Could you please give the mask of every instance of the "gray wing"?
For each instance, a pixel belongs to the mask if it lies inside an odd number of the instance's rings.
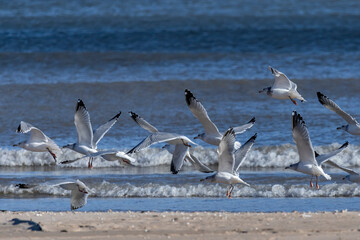
[[[103,137],[111,128],[118,120],[121,114],[121,112],[120,112],[104,124],[97,128],[93,133],[93,145],[96,149],[96,147],[98,143]]]
[[[129,151],[128,150],[127,154],[131,153],[135,153],[154,144],[158,143],[165,142],[173,140],[181,139],[185,139],[186,137],[182,135],[173,133],[160,132],[156,132],[149,135],[149,136],[144,139],[137,145]]]
[[[235,138],[235,134],[234,130],[231,128],[226,131],[226,132],[222,138],[218,147],[218,157],[219,159],[218,172],[227,172],[233,174],[234,165],[235,163],[234,148]]]
[[[279,71],[269,66],[269,70],[271,71],[274,76],[274,82],[272,88],[273,89],[285,89],[289,90],[294,86],[290,83],[292,83],[287,77],[286,75]],[[295,86],[296,88],[296,83]]]
[[[321,93],[322,92],[317,92],[317,96],[319,101],[323,106],[336,113],[340,116],[347,122],[350,124],[355,124],[355,125],[359,124],[356,119],[344,111],[333,101],[326,96]]]
[[[251,128],[255,123],[255,117],[253,117],[249,122],[241,126],[235,127],[233,129],[236,135],[237,134],[241,134],[246,131],[246,130]]]
[[[235,152],[235,157],[234,172],[237,173],[239,168],[245,159],[248,152],[249,152],[253,145],[256,139],[257,135],[257,133],[255,133],[252,137],[237,150]]]
[[[129,113],[131,118],[141,127],[146,130],[150,132],[151,133],[159,132],[158,131],[158,129],[156,128],[141,117],[135,113],[130,111]]]
[[[218,136],[220,137],[222,136],[219,131],[215,124],[211,121],[208,115],[206,110],[201,103],[201,102],[196,99],[192,93],[187,89],[185,89],[185,99],[188,106],[190,110],[193,114],[200,122],[205,130],[205,133],[208,135]]]
[[[79,180],[75,181],[77,182],[66,182],[58,184],[58,186],[62,187],[62,188],[67,190],[71,190],[71,210],[74,210],[84,206],[87,202],[87,198],[89,189],[87,187],[84,183]]]
[[[79,99],[77,103],[76,109],[74,117],[74,122],[77,130],[78,138],[78,144],[83,145],[93,148],[93,133],[90,119],[90,115],[85,106],[82,100]]]
[[[350,174],[355,175],[360,175],[359,173],[351,169],[339,166],[339,165],[334,162],[330,160],[329,160],[325,163],[330,165],[332,166],[340,169]]]
[[[175,150],[173,154],[171,163],[171,167],[170,169],[173,174],[177,174],[180,170],[182,166],[189,147],[186,146],[182,144],[176,144],[175,146]]]
[[[26,133],[30,132],[30,135],[29,142],[46,142],[48,141],[48,137],[39,129],[30,124],[23,121],[21,121],[16,131],[16,132],[21,133]]]
[[[201,172],[208,173],[214,172],[214,170],[213,170],[204,164],[197,158],[193,155],[189,153],[189,155],[185,158],[187,159],[195,166],[197,170]]]
[[[120,151],[115,151],[113,152],[109,152],[101,154],[100,155],[101,157],[107,161],[115,161],[124,162],[130,165],[134,165],[136,161],[137,160],[131,157],[125,153]]]
[[[326,154],[324,154],[318,155],[315,151],[316,160],[318,163],[318,165],[322,165],[325,162],[329,161],[330,158],[336,155],[341,152],[348,146],[348,142],[345,142],[341,147],[336,150]]]
[[[298,150],[300,161],[311,164],[317,165],[317,161],[315,160],[315,156],[313,148],[307,128],[305,123],[302,118],[300,114],[299,114],[295,111],[293,111],[292,116],[292,134]]]

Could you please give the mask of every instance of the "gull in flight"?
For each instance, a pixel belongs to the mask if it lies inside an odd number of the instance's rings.
[[[15,144],[12,146],[17,146],[33,152],[49,152],[55,161],[56,164],[56,154],[52,151],[61,151],[61,150],[53,140],[52,140],[48,137],[39,129],[35,127],[30,124],[23,121],[21,121],[16,131],[16,132],[21,133],[26,133],[30,132],[30,136],[28,140]]]
[[[201,133],[193,139],[200,139],[209,144],[213,145],[218,146],[223,136],[219,131],[216,125],[210,119],[206,110],[201,103],[201,102],[196,99],[192,92],[185,88],[185,99],[188,106],[193,115],[199,120],[203,127],[206,133]],[[255,117],[253,117],[248,123],[241,126],[235,127],[233,129],[236,134],[240,134],[244,132],[253,126],[255,122]]]
[[[284,169],[290,169],[307,174],[311,175],[312,177],[310,181],[310,187],[313,187],[312,178],[316,175],[316,186],[318,190],[319,188],[318,181],[318,177],[321,176],[325,177],[327,180],[331,180],[330,176],[324,172],[321,166],[324,162],[328,161],[329,157],[326,158],[326,154],[321,158],[316,159],[315,154],[306,125],[300,114],[293,110],[292,117],[292,134],[298,150],[299,157],[300,159],[298,163],[292,164]]]
[[[110,129],[117,121],[121,113],[121,112],[117,114],[112,118],[104,124],[102,125],[94,131],[93,131],[90,119],[90,115],[85,106],[82,100],[79,99],[77,103],[74,118],[74,122],[76,127],[78,138],[77,143],[74,143],[63,146],[63,148],[68,148],[79,153],[89,156],[89,160],[88,167],[92,168],[93,157],[91,157],[91,154],[97,153],[97,144]],[[68,163],[73,161],[65,161],[61,163]]]
[[[139,151],[144,148],[148,147],[153,144],[163,142],[167,143],[164,148],[170,152],[173,156],[172,157],[171,165],[170,169],[173,174],[177,174],[180,170],[183,164],[184,158],[188,159],[192,162],[196,162],[197,166],[201,165],[201,162],[189,153],[189,147],[192,147],[188,143],[195,144],[185,136],[173,133],[159,132],[157,128],[152,125],[145,120],[134,112],[129,112],[131,117],[138,125],[151,133],[151,134],[132,149],[127,153],[134,153]],[[205,171],[212,171],[205,166],[202,170]],[[168,147],[167,145],[172,145]]]
[[[83,207],[87,202],[88,192],[89,194],[90,190],[84,183],[79,180],[75,181],[77,182],[67,182],[61,183],[57,185],[66,190],[71,190],[71,210],[74,210]]]
[[[227,197],[231,198],[231,195],[234,188],[234,184],[241,183],[247,186],[251,186],[241,179],[238,171],[245,158],[255,141],[257,134],[253,136],[243,145],[239,149],[235,151],[235,131],[230,127],[223,136],[218,147],[218,171],[214,174],[205,178],[200,180],[201,181],[213,182],[218,183],[228,184],[230,185],[226,195]]]
[[[344,119],[348,124],[337,128],[338,130],[342,129],[347,132],[354,135],[360,135],[360,125],[355,118],[350,115],[341,109],[336,103],[320,92],[317,92],[317,96],[319,101],[323,106],[336,113]]]
[[[351,182],[353,182],[360,183],[360,173],[355,171],[351,169],[340,166],[334,162],[330,160],[326,163],[332,166],[340,169],[348,173],[343,179],[343,180],[347,180]]]
[[[306,101],[305,100],[297,91],[297,85],[293,82],[283,73],[269,66],[268,68],[274,76],[274,82],[272,86],[259,91],[259,93],[266,92],[268,96],[269,96],[276,99],[290,99],[296,106],[297,104],[296,100],[294,99],[298,99],[302,102]]]
[[[65,182],[54,185],[52,186],[59,186],[62,188],[66,190],[71,190],[71,210],[74,210],[83,207],[87,202],[88,192],[92,192],[84,183],[79,180],[78,180],[74,182]],[[36,184],[28,184],[20,183],[15,186],[21,189],[28,189],[33,188],[39,186]]]

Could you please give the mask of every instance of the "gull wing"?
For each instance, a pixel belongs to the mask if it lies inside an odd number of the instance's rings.
[[[173,174],[177,174],[180,170],[182,166],[189,147],[184,145],[185,144],[176,144],[175,146],[175,150],[173,154],[171,163],[171,167],[170,169]]]
[[[149,123],[141,117],[135,113],[133,112],[129,112],[130,116],[139,126],[148,131],[151,133],[158,132],[158,129]]]
[[[226,132],[222,138],[218,147],[218,157],[219,159],[218,172],[227,172],[233,174],[234,165],[235,163],[234,148],[235,138],[235,134],[234,130],[231,128],[226,131]]]
[[[336,155],[341,152],[348,146],[348,142],[345,142],[343,145],[336,150],[326,154],[322,154],[320,155],[315,152],[316,160],[318,163],[318,165],[322,165],[325,162],[329,161],[330,158]]]
[[[121,114],[121,112],[120,112],[117,114],[112,118],[104,124],[97,128],[93,133],[93,145],[96,149],[96,147],[99,142],[103,137],[111,128],[118,120]]]
[[[114,150],[116,151],[111,151],[99,152],[101,153],[100,156],[107,161],[115,161],[124,162],[130,165],[134,165],[134,164],[136,161],[137,160],[128,155],[124,152]]]
[[[77,182],[67,182],[61,183],[56,186],[58,186],[62,187],[62,188],[67,190],[71,190],[71,210],[74,210],[84,206],[87,202],[87,198],[89,189],[88,188],[84,183],[79,180],[75,181]]]
[[[330,160],[329,159],[326,163],[332,166],[340,169],[350,174],[355,175],[360,175],[360,173],[357,172],[351,169],[339,166],[339,165],[334,162]]]
[[[81,145],[85,145],[89,147],[93,148],[93,133],[90,119],[90,115],[81,99],[78,99],[78,100],[74,117],[74,122],[77,130],[78,138],[78,144]]]
[[[315,156],[313,148],[307,128],[305,123],[302,118],[300,114],[299,114],[295,111],[293,111],[292,116],[292,130],[293,138],[296,144],[298,150],[300,161],[305,163],[317,165],[317,161],[315,160]]]
[[[16,132],[21,133],[26,133],[30,132],[30,137],[28,141],[31,142],[48,142],[48,137],[39,129],[30,124],[23,121],[21,121],[16,131]]]
[[[235,152],[235,157],[234,172],[237,173],[239,168],[245,159],[248,152],[249,152],[253,145],[256,139],[257,135],[257,133],[255,133],[252,137],[237,150]]]
[[[275,69],[270,66],[268,68],[274,76],[274,82],[272,88],[273,89],[285,89],[290,90],[292,87],[292,82],[288,79],[286,75],[279,71]],[[296,88],[296,83],[295,86]]]
[[[174,140],[180,140],[194,144],[191,140],[184,136],[179,134],[174,133],[160,132],[156,132],[149,135],[149,136],[144,139],[137,145],[129,151],[128,150],[127,154],[137,152],[152,145],[157,143],[166,142]]]
[[[208,173],[214,172],[214,170],[213,170],[204,164],[197,158],[193,155],[189,153],[189,155],[185,158],[187,159],[192,162],[192,163],[196,168],[197,170],[201,172]]]
[[[246,130],[251,128],[255,123],[256,119],[255,121],[255,117],[253,117],[249,122],[241,126],[235,127],[233,129],[236,135],[237,134],[241,134],[246,131]]]
[[[222,137],[222,136],[219,131],[215,124],[211,121],[208,115],[206,110],[201,103],[201,102],[196,99],[192,93],[187,89],[185,89],[185,99],[188,106],[190,110],[193,114],[200,122],[205,130],[206,135],[210,135]]]
[[[317,96],[319,101],[323,106],[336,113],[340,116],[347,122],[350,124],[355,124],[355,125],[359,124],[356,119],[344,111],[333,101],[326,96],[321,93],[322,92],[317,92]]]

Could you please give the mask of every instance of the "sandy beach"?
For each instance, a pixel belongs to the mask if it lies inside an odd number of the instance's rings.
[[[305,213],[294,212],[290,213],[238,213],[216,212],[194,212],[190,213],[178,212],[52,212],[11,212],[5,211],[0,213],[0,239],[119,239],[232,239],[242,237],[248,239],[305,239],[357,239],[360,235],[360,212],[321,212],[315,213],[311,212]]]

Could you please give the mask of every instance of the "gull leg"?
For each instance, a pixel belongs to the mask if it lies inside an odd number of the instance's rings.
[[[297,104],[297,102],[293,99],[290,97],[289,98],[296,106]]]
[[[94,158],[90,157],[89,156],[88,168],[92,169],[92,159]]]
[[[57,163],[56,158],[55,152],[54,154],[48,147],[47,149],[48,151],[52,156],[55,161],[55,163]]]
[[[232,184],[230,188],[231,189],[229,195],[229,199],[231,199],[231,195],[234,188],[234,186]]]
[[[226,197],[230,196],[229,195],[229,191],[230,187],[228,188],[227,189]]]
[[[310,186],[312,189],[313,185],[312,181],[313,177],[313,174],[310,181]]]
[[[318,177],[317,175],[316,178],[316,187],[319,191]]]

